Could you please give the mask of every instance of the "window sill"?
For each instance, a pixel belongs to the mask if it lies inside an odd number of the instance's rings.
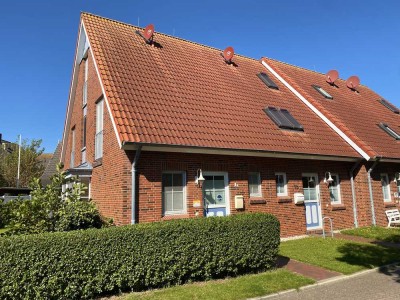
[[[165,221],[169,220],[180,219],[186,219],[190,217],[189,214],[185,213],[181,213],[183,214],[167,214],[162,217],[161,220]]]
[[[292,202],[292,198],[288,196],[281,196],[279,197],[278,198],[278,203],[290,203]]]
[[[385,208],[392,207],[397,207],[397,204],[394,202],[385,202],[384,205]]]
[[[96,159],[93,163],[93,168],[97,167],[102,165],[102,158],[100,158]]]
[[[264,198],[260,197],[251,197],[249,198],[250,204],[266,204],[267,201]]]
[[[332,211],[345,210],[346,210],[346,206],[343,204],[331,204],[332,208]]]

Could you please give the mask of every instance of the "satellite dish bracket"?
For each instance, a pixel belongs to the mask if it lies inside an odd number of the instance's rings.
[[[150,39],[146,39],[143,35],[138,29],[136,32],[136,34],[137,34],[142,37],[147,44],[152,45],[154,41],[153,40],[153,34]]]

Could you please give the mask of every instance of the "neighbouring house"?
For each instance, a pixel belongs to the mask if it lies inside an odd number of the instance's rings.
[[[60,141],[57,145],[55,150],[51,157],[46,160],[45,168],[43,173],[41,177],[41,182],[43,186],[48,185],[51,181],[51,177],[55,174],[57,173],[57,165],[60,161],[61,157],[61,143]]]
[[[383,199],[395,189],[394,176],[400,169],[399,142],[374,123],[378,120],[398,132],[398,115],[388,110],[379,102],[380,97],[363,85],[350,90],[342,80],[335,81],[336,87],[327,83],[324,75],[265,58],[258,60],[234,54],[232,48],[224,51],[160,33],[154,33],[151,26],[144,30],[138,27],[82,12],[62,142],[61,159],[68,173],[83,178],[89,187],[88,194],[97,204],[101,212],[119,225],[182,218],[221,216],[246,212],[268,212],[277,216],[281,223],[281,236],[288,236],[304,234],[322,228],[325,216],[331,218],[335,229],[348,228],[357,225],[386,224],[383,209],[389,202]],[[334,99],[326,100],[312,85],[319,86],[332,95]],[[391,196],[390,206],[398,205]],[[347,120],[352,111],[357,115]]]

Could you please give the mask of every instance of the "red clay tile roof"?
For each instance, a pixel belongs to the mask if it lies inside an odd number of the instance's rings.
[[[276,79],[279,90],[268,89],[256,75],[260,72],[268,72],[259,61],[238,55],[234,56],[233,60],[238,66],[227,65],[220,56],[221,50],[190,42],[163,34],[155,33],[154,38],[163,48],[158,48],[146,44],[142,38],[134,32],[140,28],[89,14],[83,13],[82,18],[106,93],[121,141],[128,142],[235,149],[269,151],[353,157],[360,157],[354,150]],[[279,129],[266,115],[263,110],[268,105],[287,109],[304,126],[305,132],[295,132]]]
[[[329,85],[326,81],[326,75],[270,59],[266,59],[267,63],[279,74],[286,80],[290,82],[301,94],[329,118],[333,122],[340,128],[347,133],[354,142],[371,156],[381,156],[387,158],[400,158],[400,143],[377,126],[382,122],[387,124],[398,133],[400,133],[400,115],[394,113],[380,103],[381,96],[365,86],[361,85],[357,88],[358,93],[347,88],[345,80],[339,79],[334,83],[337,87]],[[332,96],[333,100],[326,99],[311,86],[316,85],[320,86]]]

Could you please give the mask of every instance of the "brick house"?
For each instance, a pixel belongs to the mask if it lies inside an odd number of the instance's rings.
[[[282,236],[298,235],[323,227],[323,217],[333,218],[335,229],[371,224],[374,220],[381,225],[386,225],[384,208],[398,205],[392,194],[397,187],[393,181],[400,163],[399,142],[373,123],[377,120],[398,129],[398,114],[389,111],[379,101],[379,96],[364,86],[357,87],[358,93],[346,88],[341,80],[334,82],[342,88],[325,87],[334,97],[328,102],[308,84],[324,86],[328,84],[324,75],[268,59],[256,60],[238,55],[222,57],[220,50],[156,32],[150,41],[139,34],[144,29],[86,13],[82,13],[62,143],[61,160],[70,174],[79,175],[90,186],[88,193],[104,215],[113,218],[116,224],[161,221],[166,219],[225,215],[252,211],[271,212],[281,220]],[[351,118],[351,106],[360,104],[361,99],[368,102],[358,118]],[[374,127],[374,135],[370,138],[365,127],[366,122]],[[375,117],[362,119],[372,109]],[[392,195],[389,202],[381,193]],[[331,106],[338,100],[340,108]],[[357,102],[344,102],[357,97]]]

